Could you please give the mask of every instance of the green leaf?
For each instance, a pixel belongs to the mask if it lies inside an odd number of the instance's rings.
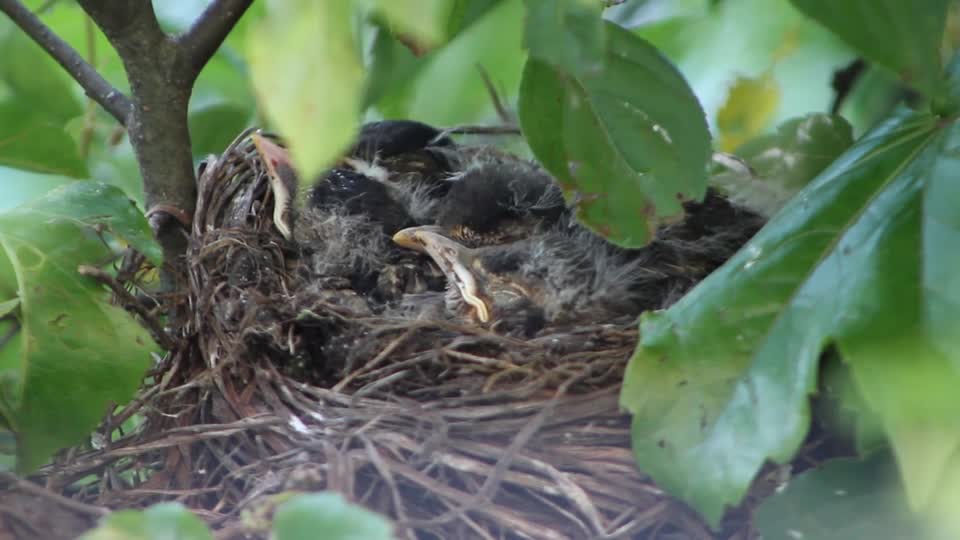
[[[27,471],[43,463],[57,449],[81,441],[99,421],[109,402],[126,403],[137,389],[155,346],[147,333],[121,309],[108,303],[101,286],[77,272],[78,265],[100,265],[111,256],[110,238],[123,238],[158,262],[160,254],[145,219],[119,188],[91,182],[74,182],[39,199],[0,215],[0,298],[19,298],[19,332],[0,349],[0,400],[6,423],[18,434],[18,466]]]
[[[620,402],[633,413],[633,444],[640,466],[667,490],[689,502],[715,524],[727,504],[737,504],[764,461],[786,462],[792,457],[809,427],[808,397],[815,389],[819,356],[829,342],[836,345],[870,407],[877,411],[905,472],[905,481],[917,505],[928,499],[936,471],[943,468],[945,456],[955,452],[960,401],[954,389],[959,385],[960,345],[954,324],[960,311],[960,283],[952,277],[960,266],[960,223],[960,192],[953,181],[960,173],[956,149],[960,143],[960,127],[932,116],[901,111],[864,137],[798,194],[743,250],[666,312],[643,315],[641,326],[642,339],[628,367]],[[923,434],[923,449],[910,442]]]
[[[64,130],[62,125],[38,115],[32,114],[28,104],[17,100],[0,101],[0,165],[38,172],[81,178],[87,177],[88,173],[86,164],[80,156],[74,141]]]
[[[19,298],[14,298],[6,301],[0,302],[0,319],[7,316],[20,306],[20,302]]]
[[[79,540],[213,540],[213,536],[205,524],[196,516],[179,503],[159,503],[143,511],[133,510],[125,510],[114,512],[107,516],[99,526],[79,537]]]
[[[541,163],[558,178],[568,199],[576,202],[578,216],[583,223],[618,244],[629,247],[643,246],[649,241],[655,229],[664,219],[681,213],[681,200],[703,197],[706,185],[706,164],[710,154],[710,139],[703,113],[682,76],[647,42],[607,22],[608,44],[603,71],[578,77],[564,73],[536,59],[530,58],[525,69],[519,105],[521,125],[530,147]]]
[[[931,97],[940,98],[944,88],[939,51],[947,17],[948,0],[921,0],[914,2],[905,2],[898,0],[847,0],[840,2],[828,0],[790,0],[798,9],[825,26],[861,52],[866,57],[894,71],[903,81]]]
[[[820,113],[812,113],[801,117],[790,119],[778,126],[776,133],[753,141],[738,150],[738,155],[748,161],[759,175],[779,183],[785,187],[797,190],[806,185],[853,144],[852,127],[843,117]]]
[[[660,22],[679,17],[699,16],[706,13],[711,4],[717,4],[716,0],[640,0],[628,2],[604,2],[608,7],[604,12],[604,17],[608,20],[628,29]]]
[[[526,0],[527,11],[524,29],[524,46],[529,50],[530,56],[559,68],[567,72],[578,74],[602,69],[605,40],[605,26],[601,17],[601,3],[593,0]]]
[[[745,175],[738,171],[730,170],[712,177],[711,182],[725,191],[735,200],[755,209],[762,209],[769,215],[776,211],[791,197],[813,179],[853,144],[852,126],[841,117],[819,113],[813,113],[803,117],[790,119],[778,126],[776,133],[759,137],[737,149],[737,156],[747,162],[753,170],[753,175]]]
[[[376,8],[396,32],[411,37],[419,50],[431,50],[447,39],[446,29],[454,6],[450,0],[376,0]]]
[[[364,108],[373,105],[390,92],[402,87],[411,79],[424,64],[424,60],[417,57],[410,51],[408,47],[399,42],[386,28],[379,27],[373,42],[371,54],[372,58],[366,85],[363,104]]]
[[[904,539],[929,540],[948,537],[937,535],[922,518],[912,514],[903,493],[893,456],[887,452],[877,452],[867,459],[843,459],[832,461],[792,479],[784,490],[763,501],[757,510],[755,523],[764,540],[794,540],[801,538],[824,540],[900,540]]]
[[[370,55],[369,72],[363,104],[364,109],[379,102],[386,97],[383,107],[387,109],[386,116],[395,117],[420,117],[413,113],[402,112],[395,107],[406,106],[412,96],[409,90],[415,80],[435,58],[441,58],[452,55],[444,49],[429,52],[425,55],[419,56],[414,55],[409,46],[403,44],[386,27],[378,24]],[[451,39],[478,21],[482,21],[485,14],[503,1],[501,0],[452,0],[445,34]],[[462,54],[464,39],[453,47],[453,54]],[[446,101],[457,101],[461,99],[459,95],[450,95]],[[454,65],[451,61],[446,69],[454,69]],[[498,37],[503,40],[505,29]]]
[[[20,106],[30,111],[32,117],[45,120],[61,128],[66,121],[83,113],[79,100],[74,96],[73,84],[60,66],[44,51],[20,30],[11,24],[0,24],[0,50],[7,51],[0,65],[0,79],[7,87]]]
[[[447,35],[453,37],[482,18],[486,13],[504,1],[502,0],[452,0],[452,8],[450,12],[447,24]]]
[[[439,126],[449,126],[487,121],[495,114],[491,98],[483,83],[478,67],[482,67],[488,74],[504,103],[514,103],[526,54],[521,47],[524,10],[522,0],[502,0],[478,16],[472,25],[463,29],[455,38],[443,47],[420,59],[420,65],[406,82],[390,89],[376,104],[379,111],[385,118],[411,118]]]
[[[251,118],[249,108],[229,103],[221,102],[190,110],[189,124],[194,156],[204,156],[210,154],[219,154],[236,138],[237,134],[249,125]]]
[[[330,492],[300,495],[280,505],[277,510],[272,532],[277,540],[314,540],[321,530],[324,540],[392,540],[392,526],[388,520],[377,514],[348,503],[340,494]]]
[[[20,169],[0,166],[0,183],[3,187],[3,196],[0,200],[0,212],[17,206],[27,201],[35,199],[55,188],[78,180],[69,177],[41,174]]]
[[[318,2],[311,0],[269,2],[266,15],[248,36],[247,50],[255,89],[269,119],[290,144],[293,160],[302,177],[311,179],[333,162],[352,141],[358,128],[362,94],[363,72],[357,45],[353,33],[352,2]]]

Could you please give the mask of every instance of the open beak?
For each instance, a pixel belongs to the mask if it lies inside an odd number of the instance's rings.
[[[449,282],[455,284],[465,302],[474,308],[477,319],[485,324],[491,320],[491,308],[483,298],[481,288],[475,275],[471,270],[471,261],[475,258],[471,250],[441,234],[441,228],[433,226],[423,226],[403,229],[396,233],[392,239],[398,245],[424,253],[431,257],[440,268]]]
[[[292,236],[292,227],[290,221],[290,211],[293,199],[297,190],[297,177],[288,151],[259,133],[253,133],[251,138],[266,167],[269,181],[275,199],[273,220],[276,227],[284,237],[289,240]]]

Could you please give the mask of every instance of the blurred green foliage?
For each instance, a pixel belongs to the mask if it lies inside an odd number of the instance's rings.
[[[213,536],[204,523],[179,503],[160,503],[142,511],[132,510],[125,510],[112,513],[96,528],[80,536],[78,540],[165,540],[169,539],[186,540],[212,540]]]
[[[390,522],[383,517],[346,501],[341,495],[336,493],[302,494],[283,492],[271,496],[259,511],[265,514],[276,512],[273,524],[252,516],[256,511],[247,510],[244,521],[250,534],[270,532],[270,538],[277,540],[313,540],[320,537],[326,540],[389,540],[394,538]],[[213,535],[202,521],[179,503],[160,503],[143,510],[123,510],[108,515],[99,526],[81,536],[79,540],[212,540]]]

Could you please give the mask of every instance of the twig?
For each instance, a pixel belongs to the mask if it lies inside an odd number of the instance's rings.
[[[181,48],[186,57],[187,62],[194,71],[194,77],[198,74],[217,50],[230,32],[254,0],[212,0],[191,26],[175,40]]]
[[[157,343],[165,350],[172,350],[176,347],[176,343],[166,332],[162,326],[144,306],[128,291],[108,273],[96,267],[82,265],[77,268],[80,274],[94,279],[110,288],[126,309],[133,311],[139,316],[145,327]]]
[[[95,101],[88,98],[83,118],[83,125],[80,137],[80,154],[83,159],[88,159],[90,148],[94,135],[96,119],[96,108]],[[86,44],[87,61],[95,70],[97,65],[96,48],[96,29],[94,23],[88,16],[84,16],[84,29]]]
[[[11,483],[15,488],[37,496],[51,500],[62,506],[89,516],[100,517],[108,514],[109,510],[105,508],[86,504],[69,498],[44,488],[31,482],[24,480],[9,472],[0,471],[0,479]]]
[[[513,120],[512,116],[503,103],[489,75],[485,68],[478,63],[477,67],[484,85],[491,99],[492,103],[499,118],[505,123],[512,123]]]
[[[507,124],[509,125],[482,126],[480,125],[470,125],[454,126],[443,130],[443,135],[452,134],[471,134],[494,135],[519,135],[522,133],[519,127]]]
[[[89,97],[96,101],[120,123],[126,125],[128,116],[132,109],[132,103],[130,99],[111,85],[67,43],[55,34],[33,13],[17,0],[0,0],[0,8],[11,20],[64,68],[81,86]]]

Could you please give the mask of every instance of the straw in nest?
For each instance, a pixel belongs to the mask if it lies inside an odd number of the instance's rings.
[[[200,168],[198,204],[187,258],[189,282],[175,300],[186,317],[176,327],[177,346],[153,372],[151,385],[106,431],[136,412],[147,417],[143,428],[100,450],[78,454],[44,473],[53,485],[69,485],[93,473],[105,480],[73,489],[76,500],[114,507],[141,506],[171,498],[187,504],[216,528],[218,538],[266,537],[261,518],[270,514],[270,495],[287,490],[337,490],[353,501],[392,518],[400,538],[715,538],[693,513],[661,492],[637,469],[630,448],[629,418],[617,408],[623,370],[638,338],[633,318],[548,326],[529,339],[508,336],[453,319],[395,317],[368,309],[348,289],[323,286],[327,281],[305,269],[302,248],[278,234],[272,220],[273,201],[263,162],[245,132],[220,157],[208,159]],[[752,534],[742,513],[731,513],[717,538],[749,538]]]

